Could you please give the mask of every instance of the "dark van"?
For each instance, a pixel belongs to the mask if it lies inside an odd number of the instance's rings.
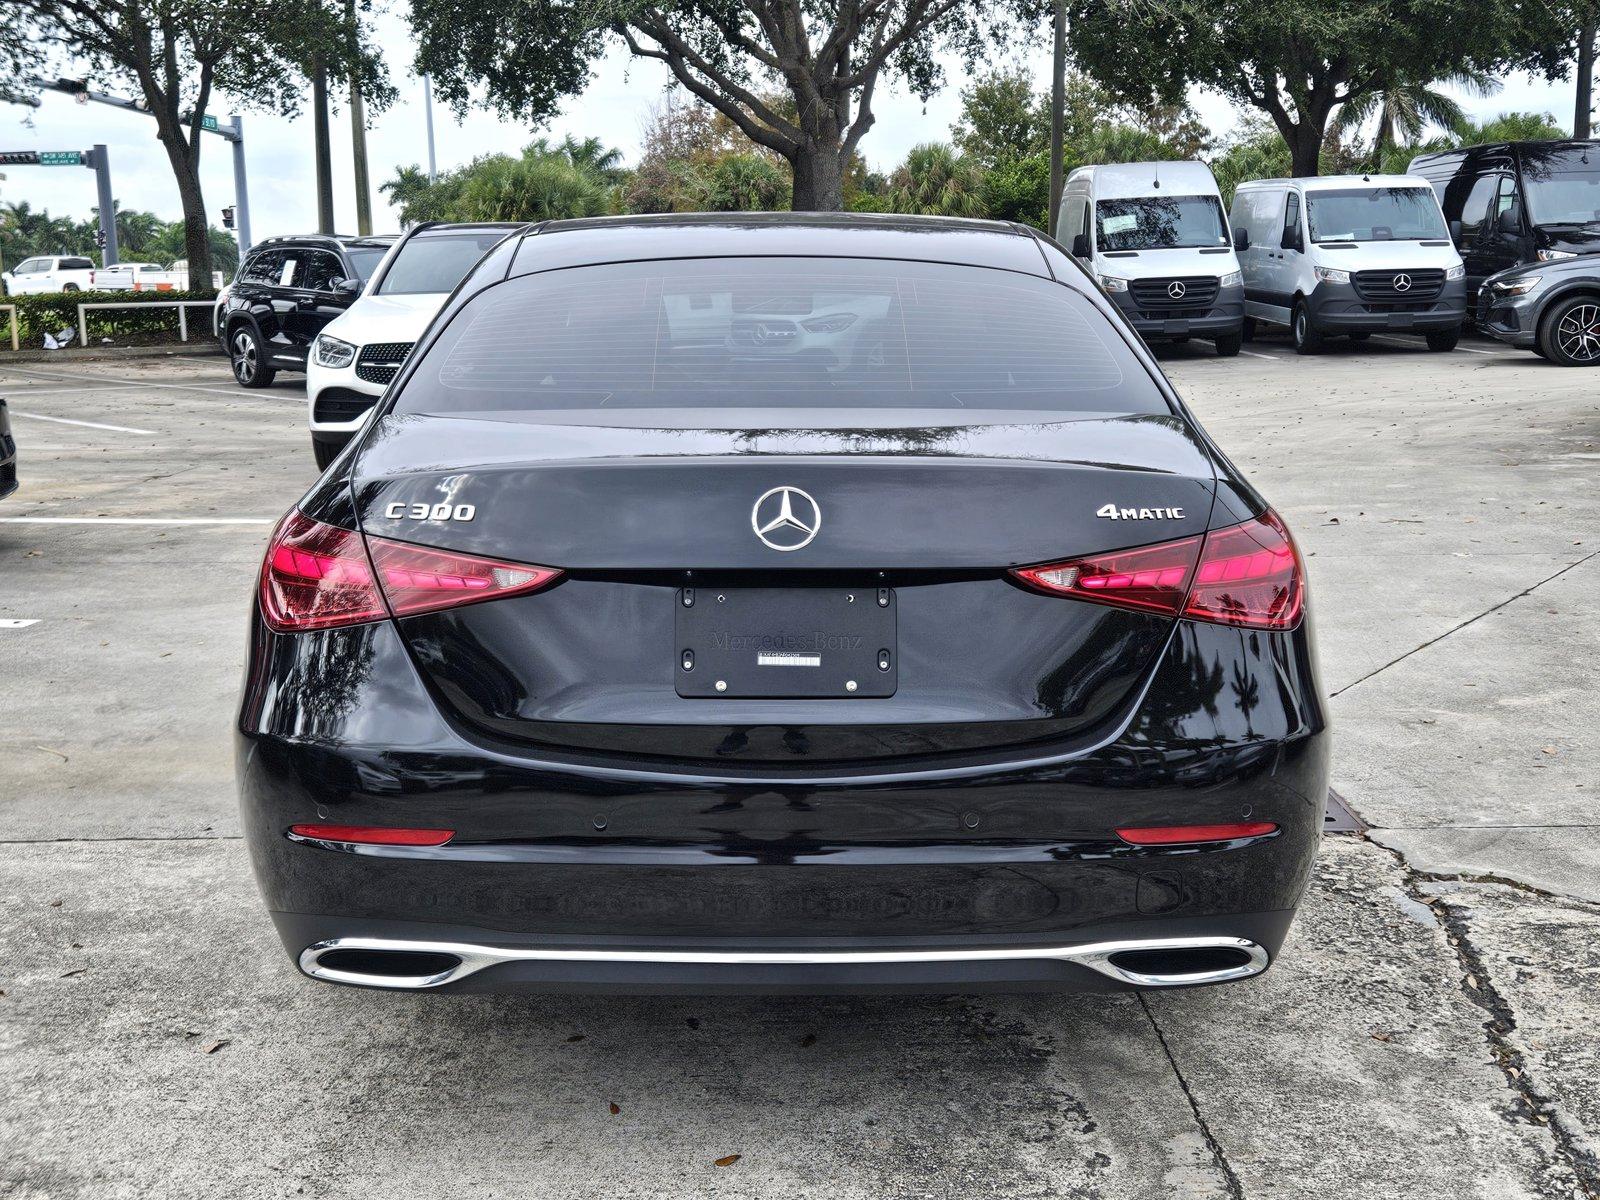
[[[1481,282],[1495,273],[1522,264],[1560,259],[1600,251],[1600,141],[1555,140],[1490,144],[1421,155],[1410,161],[1409,173],[1427,178],[1434,188],[1465,265],[1469,313]]]

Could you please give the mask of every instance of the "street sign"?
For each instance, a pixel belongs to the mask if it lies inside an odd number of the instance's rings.
[[[219,124],[216,118],[210,115],[204,115],[201,119],[201,128],[207,131],[217,132],[219,128]]]
[[[83,165],[83,154],[79,151],[40,151],[37,160],[39,165],[52,166],[78,166]]]

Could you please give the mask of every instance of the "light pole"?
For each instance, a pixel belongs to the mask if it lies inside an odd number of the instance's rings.
[[[429,182],[434,183],[437,178],[432,101],[431,76],[424,73],[423,80]]]
[[[1054,236],[1057,229],[1063,181],[1063,145],[1066,25],[1065,0],[1055,0],[1050,147],[1050,193],[1048,211],[1048,235]]]

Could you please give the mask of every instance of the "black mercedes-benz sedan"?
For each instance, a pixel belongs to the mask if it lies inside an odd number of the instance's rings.
[[[371,987],[468,991],[951,991],[1165,987],[1241,980],[1265,970],[1280,948],[1307,879],[1322,825],[1330,746],[1301,561],[1285,525],[1203,433],[1127,322],[1058,244],[1022,226],[942,219],[766,214],[580,220],[535,226],[488,252],[424,334],[367,426],[274,532],[260,576],[237,744],[244,825],[266,903],[291,956],[312,978]]]

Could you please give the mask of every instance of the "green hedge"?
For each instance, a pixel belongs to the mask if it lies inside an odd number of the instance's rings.
[[[64,329],[78,329],[78,303],[123,302],[138,304],[177,300],[213,300],[216,294],[213,289],[183,291],[79,291],[3,297],[0,303],[16,305],[23,348],[38,348],[46,332],[54,334]],[[131,310],[91,310],[86,314],[90,345],[95,345],[102,336],[170,332],[176,337],[178,326],[178,309],[163,308],[144,313]],[[200,307],[187,310],[191,341],[210,336],[210,314]],[[0,333],[0,353],[9,350],[9,333]],[[4,329],[7,314],[0,310],[0,329]]]

